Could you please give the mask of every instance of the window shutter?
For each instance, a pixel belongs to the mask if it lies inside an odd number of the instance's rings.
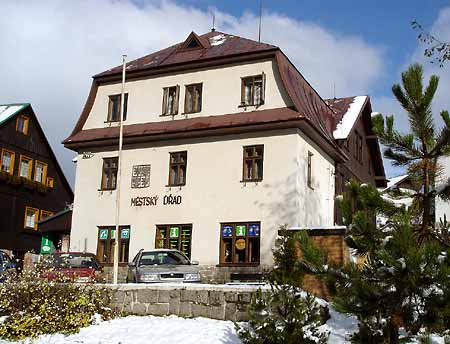
[[[29,123],[29,119],[25,117],[24,122],[24,132],[22,132],[26,135],[28,135]]]
[[[178,114],[179,99],[180,87],[179,85],[176,85],[176,93],[175,97],[174,110],[173,115]]]
[[[200,112],[202,108],[202,84],[200,84],[196,87],[197,89],[197,96],[198,94],[197,103],[197,111]]]
[[[168,106],[167,102],[168,96],[168,88],[163,88],[163,94],[162,111],[162,115],[166,115]]]
[[[13,153],[14,154],[10,154],[10,173],[11,175],[14,174],[15,158],[15,154]]]
[[[128,93],[125,93],[124,96],[124,105],[123,120],[124,122],[127,118],[127,109],[128,97]]]
[[[261,105],[264,104],[265,104],[265,98],[266,82],[266,75],[263,71],[262,73],[262,89],[261,93],[262,91],[261,98]]]
[[[108,100],[108,106],[107,121],[111,121],[112,114],[113,108],[113,103],[111,97],[109,97]]]

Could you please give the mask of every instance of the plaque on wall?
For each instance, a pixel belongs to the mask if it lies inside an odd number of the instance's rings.
[[[131,187],[132,188],[146,188],[150,186],[150,176],[151,166],[150,164],[148,165],[134,165],[132,170]]]
[[[241,250],[245,249],[246,245],[246,243],[245,239],[238,239],[237,241],[236,239],[235,246],[237,250]]]

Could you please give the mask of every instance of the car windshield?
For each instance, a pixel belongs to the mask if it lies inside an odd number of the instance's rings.
[[[165,251],[161,252],[153,251],[143,252],[140,259],[139,264],[140,266],[147,265],[189,265],[190,263],[188,259],[185,256],[178,252]]]
[[[79,253],[81,254],[59,254],[48,257],[47,261],[47,265],[58,268],[97,268],[97,262],[93,256],[86,255]]]

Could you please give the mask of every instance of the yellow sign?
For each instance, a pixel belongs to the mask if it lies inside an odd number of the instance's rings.
[[[245,249],[246,244],[245,239],[238,239],[237,241],[236,239],[235,246],[237,250],[241,250]]]

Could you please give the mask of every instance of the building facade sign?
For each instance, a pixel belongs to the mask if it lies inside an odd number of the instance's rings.
[[[108,229],[100,229],[99,234],[99,239],[102,240],[107,240],[108,238]]]
[[[248,236],[252,237],[256,237],[259,236],[260,231],[260,227],[259,224],[251,224],[250,226],[249,224]]]
[[[235,246],[237,250],[241,250],[245,249],[246,245],[245,239],[240,239],[236,240]]]
[[[156,206],[159,198],[156,194],[155,196],[147,197],[149,196],[143,197],[137,197],[131,198],[131,206],[137,207],[144,206]]]
[[[170,227],[170,238],[178,238],[179,234],[179,227]]]
[[[171,194],[169,195],[165,195],[163,198],[163,204],[166,205],[170,205],[177,204],[177,205],[182,203],[182,196],[178,195],[179,196],[175,196]]]
[[[52,240],[50,240],[48,236],[44,235],[46,236],[42,236],[41,243],[41,254],[48,254],[52,253],[54,246]]]
[[[128,228],[123,228],[121,231],[121,239],[129,239],[130,237],[130,229]]]
[[[147,165],[134,165],[132,170],[131,187],[132,188],[146,188],[150,186],[150,179],[151,165],[149,164]]]
[[[237,225],[236,228],[236,236],[245,236],[246,234],[246,226],[244,225]]]

